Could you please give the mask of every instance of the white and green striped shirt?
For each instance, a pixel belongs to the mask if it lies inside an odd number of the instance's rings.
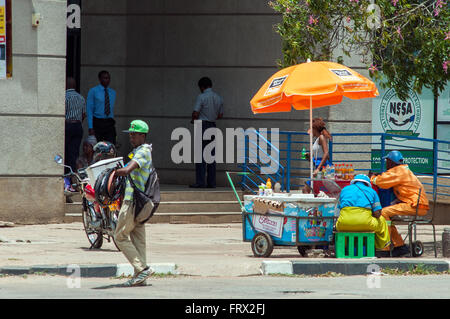
[[[131,152],[129,155],[130,158],[137,163],[139,167],[134,170],[129,174],[137,188],[143,191],[145,190],[145,185],[149,177],[152,168],[151,145],[147,144],[142,144]],[[133,200],[133,188],[129,180],[127,178],[126,184],[125,195],[124,200]]]

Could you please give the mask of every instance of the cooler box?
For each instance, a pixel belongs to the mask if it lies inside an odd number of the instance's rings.
[[[253,199],[262,197],[254,195],[244,195],[244,203],[245,211],[250,214],[245,216],[244,225],[245,229],[244,234],[244,240],[251,241],[255,234],[261,230],[271,235],[275,245],[294,245],[298,244],[313,245],[319,242],[324,243],[333,241],[333,231],[334,219],[338,217],[338,213],[336,210],[336,198],[315,198],[309,194],[285,194],[283,193],[272,196],[263,196],[262,198],[284,202],[284,210],[278,214],[274,212],[271,213],[280,216],[273,216],[253,214]],[[298,218],[298,230],[295,226]],[[298,243],[296,241],[298,233]]]
[[[118,158],[107,159],[99,161],[86,168],[86,172],[88,176],[89,182],[89,184],[93,187],[94,187],[97,177],[105,170],[109,168],[113,168],[117,166],[118,162],[119,163],[123,166],[123,157],[116,157]]]

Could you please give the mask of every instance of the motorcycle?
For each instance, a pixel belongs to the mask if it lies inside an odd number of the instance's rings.
[[[95,248],[98,249],[102,247],[105,238],[109,243],[112,240],[116,248],[120,251],[120,250],[115,241],[114,236],[121,204],[121,198],[120,198],[108,205],[100,205],[96,199],[94,188],[90,184],[84,167],[74,173],[71,167],[63,164],[63,159],[60,155],[56,155],[54,160],[57,164],[67,168],[70,171],[62,176],[71,180],[74,178],[74,182],[71,186],[82,195],[82,204],[83,208],[82,213],[83,226],[89,242],[91,245],[89,249]]]

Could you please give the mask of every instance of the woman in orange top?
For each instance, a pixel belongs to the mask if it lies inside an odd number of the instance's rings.
[[[384,216],[390,227],[391,237],[395,250],[407,253],[409,253],[409,249],[404,243],[395,226],[391,224],[390,217],[396,215],[415,215],[418,199],[419,203],[417,212],[420,217],[426,215],[429,208],[429,202],[426,195],[426,192],[422,184],[406,164],[403,164],[403,155],[398,151],[392,151],[385,157],[386,163],[387,171],[379,175],[370,177],[372,184],[377,185],[379,188],[386,189],[392,188],[397,200],[395,203],[382,209],[382,216]],[[420,198],[418,193],[421,189]]]

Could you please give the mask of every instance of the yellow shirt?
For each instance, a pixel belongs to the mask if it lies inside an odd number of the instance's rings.
[[[401,201],[409,204],[413,207],[417,207],[417,202],[420,188],[422,190],[420,197],[419,208],[424,209],[429,209],[429,202],[427,198],[425,189],[423,185],[405,163],[392,168],[378,176],[372,176],[371,183],[383,189],[393,188],[395,196]]]

